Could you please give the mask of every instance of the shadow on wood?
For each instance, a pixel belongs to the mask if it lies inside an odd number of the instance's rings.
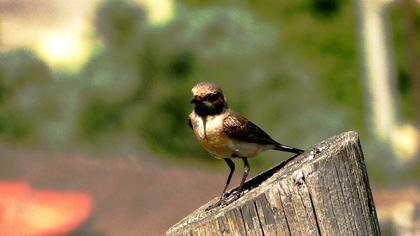
[[[357,132],[350,131],[328,139],[316,145],[302,154],[279,165],[247,182],[245,193],[241,198],[227,206],[216,208],[210,211],[204,211],[208,206],[219,199],[218,197],[196,210],[167,231],[167,235],[380,235],[379,227],[360,144]]]

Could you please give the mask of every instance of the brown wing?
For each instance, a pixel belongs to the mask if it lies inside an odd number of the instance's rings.
[[[224,131],[227,136],[234,139],[247,142],[262,144],[271,144],[275,145],[279,144],[275,141],[266,133],[260,128],[245,118],[238,114],[230,114],[224,119],[223,126]]]

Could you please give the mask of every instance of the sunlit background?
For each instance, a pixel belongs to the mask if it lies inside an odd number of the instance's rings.
[[[200,81],[212,81],[221,86],[231,107],[254,121],[282,143],[306,149],[326,138],[352,129],[359,132],[383,235],[420,235],[420,131],[420,2],[412,0],[339,0],[251,1],[145,0],[85,0],[63,1],[0,0],[0,207],[9,206],[9,211],[0,211],[0,235],[12,234],[17,228],[20,235],[70,234],[75,235],[160,235],[184,216],[220,193],[228,171],[225,163],[209,156],[199,145],[187,124],[187,117],[192,108],[189,103],[192,85]],[[291,156],[284,153],[267,152],[250,161],[253,176]]]

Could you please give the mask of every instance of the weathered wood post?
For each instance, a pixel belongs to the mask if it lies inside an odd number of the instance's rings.
[[[219,198],[217,197],[205,205],[196,210],[167,231],[167,235],[310,235],[380,235],[379,227],[362,152],[357,132],[347,132],[328,139],[314,146],[303,154],[264,173],[248,181],[246,185],[246,192],[241,198],[227,206],[216,208],[210,211],[204,211],[208,206]]]

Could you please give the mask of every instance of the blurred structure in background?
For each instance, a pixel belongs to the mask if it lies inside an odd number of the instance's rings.
[[[40,57],[53,67],[64,67],[76,70],[85,62],[89,53],[89,40],[88,35],[92,28],[87,24],[91,10],[98,1],[73,1],[70,3],[63,1],[50,1],[52,0],[41,1],[36,4],[32,4],[31,1],[24,0],[22,1],[1,1],[1,50],[20,48],[31,48],[37,52]]]
[[[66,69],[79,70],[84,64],[92,52],[94,45],[93,27],[91,23],[94,12],[94,8],[103,2],[99,0],[88,0],[86,1],[78,0],[70,2],[62,1],[44,0],[37,3],[36,5],[27,0],[15,1],[4,0],[0,3],[1,7],[1,30],[2,34],[0,44],[2,50],[17,48],[22,47],[34,49],[39,55],[44,60],[52,67]],[[149,12],[148,16],[151,24],[156,25],[163,24],[171,19],[173,12],[173,5],[172,0],[157,0],[153,1],[143,0],[136,0],[137,3],[145,8]]]
[[[413,124],[402,124],[399,104],[399,97],[397,93],[397,77],[390,37],[392,37],[387,27],[389,19],[386,8],[393,1],[389,0],[357,0],[358,20],[359,24],[362,61],[366,89],[369,97],[368,101],[369,113],[370,117],[369,122],[375,135],[379,141],[390,147],[389,151],[393,151],[398,158],[404,162],[411,160],[419,154],[420,144],[420,132]],[[416,64],[416,55],[412,43],[413,32],[405,34],[409,38],[407,46],[412,48],[413,52],[407,50],[411,62],[410,67],[412,79],[414,86],[419,79],[417,71],[412,64]],[[403,19],[407,26],[406,30],[411,32],[415,19],[411,16]],[[409,7],[404,7],[404,15],[410,15],[413,10]],[[410,4],[410,1],[403,1],[405,5]],[[420,106],[419,101],[414,101]]]
[[[394,72],[395,71],[393,62],[391,58],[390,42],[387,41],[389,32],[386,31],[385,23],[386,19],[385,8],[385,1],[370,0],[364,1],[359,0],[358,3],[358,8],[360,27],[359,27],[361,38],[363,63],[367,87],[367,91],[370,95],[368,101],[370,101],[371,121],[375,133],[380,139],[389,140],[392,135],[392,131],[396,128],[398,114],[397,99],[395,94],[396,84]]]

